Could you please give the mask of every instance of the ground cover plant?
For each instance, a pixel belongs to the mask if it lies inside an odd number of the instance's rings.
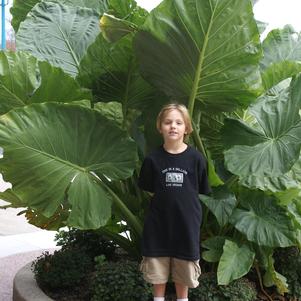
[[[128,252],[133,259],[140,260],[140,240],[143,222],[150,196],[137,188],[137,175],[145,154],[161,141],[155,129],[155,117],[162,105],[173,99],[186,104],[192,117],[194,130],[189,142],[204,154],[208,161],[210,183],[214,190],[210,197],[199,196],[204,208],[202,231],[202,256],[216,272],[218,285],[226,285],[255,269],[262,287],[274,287],[281,295],[288,292],[287,280],[275,267],[273,255],[275,248],[300,247],[301,211],[300,191],[301,101],[301,36],[289,26],[271,31],[264,40],[260,41],[259,23],[254,19],[252,2],[248,0],[165,0],[150,13],[137,6],[134,0],[101,0],[27,1],[15,0],[12,10],[17,42],[17,52],[0,52],[0,145],[4,153],[0,163],[0,170],[5,180],[11,182],[13,188],[1,194],[1,199],[7,200],[14,207],[26,207],[23,211],[29,222],[43,228],[56,229],[66,225],[81,229],[95,229]]]

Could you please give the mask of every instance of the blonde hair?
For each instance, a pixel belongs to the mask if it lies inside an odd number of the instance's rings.
[[[159,113],[157,117],[156,126],[158,131],[160,132],[161,126],[162,123],[167,113],[171,111],[172,110],[176,110],[180,112],[183,118],[185,125],[185,136],[186,136],[192,133],[193,130],[190,116],[188,110],[185,105],[182,104],[172,103],[164,106],[163,107]]]

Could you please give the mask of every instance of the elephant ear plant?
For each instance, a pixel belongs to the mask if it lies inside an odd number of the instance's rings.
[[[30,6],[15,0],[12,10],[17,42],[17,53],[2,52],[0,59],[0,112],[0,145],[3,149],[3,157],[0,161],[0,169],[5,180],[12,183],[12,189],[0,195],[14,207],[26,207],[24,212],[29,221],[41,227],[55,229],[65,224],[82,229],[100,229],[105,235],[128,251],[134,257],[139,258],[139,245],[144,217],[150,196],[137,187],[137,175],[142,161],[147,151],[161,140],[155,129],[155,117],[162,106],[172,98],[186,104],[192,117],[194,130],[189,142],[206,155],[213,192],[210,197],[200,196],[205,208],[202,229],[203,258],[217,268],[218,284],[226,284],[247,274],[254,266],[265,285],[276,285],[281,294],[287,291],[286,280],[274,269],[273,250],[278,247],[300,246],[301,213],[300,208],[300,104],[301,100],[300,51],[293,52],[289,49],[300,49],[300,36],[290,27],[272,31],[262,43],[253,13],[252,1],[246,0],[165,0],[149,13],[137,6],[136,1],[30,1]]]

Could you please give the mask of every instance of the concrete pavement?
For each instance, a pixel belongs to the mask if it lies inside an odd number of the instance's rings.
[[[0,209],[0,301],[11,301],[12,297],[13,279],[17,271],[26,264],[41,255],[44,250],[53,250],[57,247],[54,239],[56,232],[43,230],[29,224],[23,215],[19,216],[17,215],[23,209],[21,208],[16,209],[12,208]],[[0,191],[4,191],[12,186],[10,184],[3,181],[1,174],[0,175]],[[7,204],[5,201],[0,200],[0,206]]]

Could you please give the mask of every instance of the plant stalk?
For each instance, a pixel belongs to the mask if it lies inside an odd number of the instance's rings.
[[[193,127],[193,131],[192,133],[194,141],[198,150],[200,150],[205,157],[207,161],[208,159],[208,158],[205,148],[201,139],[198,132],[194,122],[192,122]]]

